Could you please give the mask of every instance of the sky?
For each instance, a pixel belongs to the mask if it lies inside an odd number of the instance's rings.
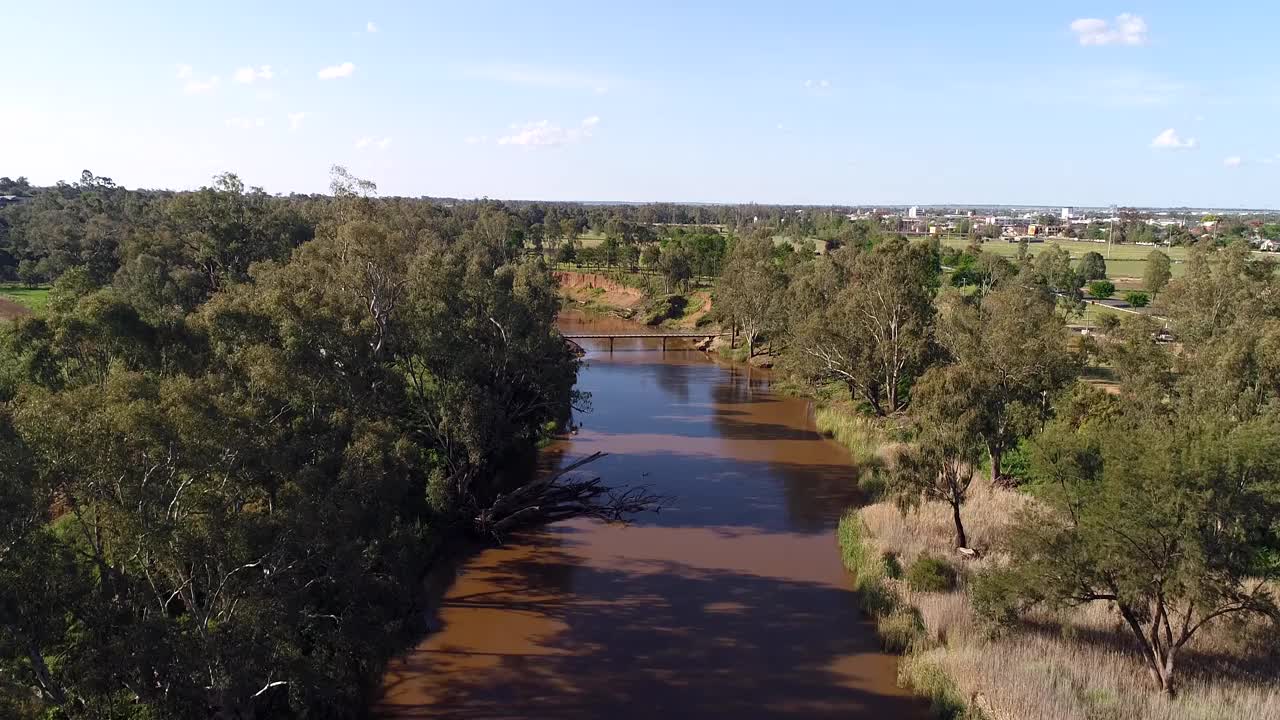
[[[0,174],[44,184],[75,179],[86,168],[128,187],[195,189],[226,170],[272,193],[325,192],[333,163],[377,183],[381,194],[557,200],[892,204],[980,204],[1280,207],[1280,53],[1274,49],[1280,4],[1269,2],[1100,1],[688,2],[238,2],[194,3],[64,1],[8,3],[0,15],[6,62],[0,77]]]

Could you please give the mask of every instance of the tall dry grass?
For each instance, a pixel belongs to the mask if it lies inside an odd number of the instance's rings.
[[[862,414],[846,403],[819,405],[815,411],[815,425],[819,432],[835,440],[849,450],[856,464],[866,466],[882,465],[893,451],[889,430],[885,427],[883,420]]]
[[[874,577],[874,582],[859,580],[860,591],[869,586],[876,597],[869,611],[878,616],[882,632],[894,633],[888,645],[910,651],[902,663],[902,679],[933,698],[941,713],[950,717],[985,717],[996,720],[1280,720],[1280,633],[1275,624],[1256,620],[1222,620],[1199,632],[1182,654],[1179,694],[1171,699],[1157,692],[1118,613],[1106,603],[1094,603],[1056,614],[1046,611],[1028,616],[1020,626],[997,633],[974,614],[965,581],[987,564],[1000,561],[996,549],[1007,535],[1017,509],[1034,500],[1018,492],[976,486],[962,513],[972,545],[983,554],[980,560],[961,559],[951,551],[954,535],[949,506],[928,506],[905,516],[890,503],[876,503],[850,514],[840,526],[847,565],[858,575]],[[942,593],[914,592],[887,569],[898,565],[905,567],[921,554],[950,557],[962,576],[958,590]]]

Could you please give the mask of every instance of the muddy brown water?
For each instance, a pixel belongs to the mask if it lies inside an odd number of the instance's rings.
[[[670,507],[623,527],[582,520],[564,522],[475,554],[463,564],[431,624],[435,631],[388,667],[373,715],[385,718],[826,718],[925,718],[926,706],[896,685],[896,658],[881,651],[872,625],[861,613],[840,560],[833,530],[841,513],[858,498],[848,452],[815,432],[808,403],[772,393],[765,372],[716,363],[697,351],[662,351],[654,340],[617,340],[610,354],[607,341],[583,341],[588,353],[578,386],[592,394],[591,411],[577,416],[581,431],[549,449],[548,461],[565,463],[599,450],[610,455],[585,468],[613,485],[643,484],[674,499]],[[624,321],[568,314],[561,320],[565,331],[636,330]]]

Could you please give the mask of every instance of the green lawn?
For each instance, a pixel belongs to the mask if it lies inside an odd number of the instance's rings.
[[[16,284],[0,284],[0,297],[7,299],[22,305],[34,311],[42,310],[47,304],[50,287],[46,286],[29,287]]]
[[[1153,249],[1159,249],[1172,259],[1171,270],[1174,278],[1182,274],[1188,251],[1183,247],[1159,247],[1114,244],[1109,247],[1106,243],[1068,240],[1052,240],[1042,243],[1029,243],[1028,252],[1034,255],[1056,246],[1066,249],[1074,262],[1089,252],[1098,252],[1106,259],[1108,275],[1111,279],[1128,278],[1142,279],[1145,271],[1146,258]],[[982,247],[984,251],[1011,258],[1017,256],[1019,243],[996,240],[983,242]],[[967,247],[969,242],[966,238],[952,236],[943,238],[942,243],[956,247]],[[1135,289],[1138,285],[1125,282],[1123,289]]]
[[[579,247],[596,247],[603,243],[606,236],[602,233],[594,231],[590,231],[576,236],[576,242]]]

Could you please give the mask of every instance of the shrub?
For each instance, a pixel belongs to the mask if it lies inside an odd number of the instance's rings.
[[[644,323],[650,326],[656,326],[669,319],[675,319],[682,316],[688,301],[684,296],[677,294],[671,294],[655,300],[646,311]]]
[[[906,604],[900,604],[877,619],[877,628],[886,651],[900,653],[909,650],[926,637],[926,628],[920,613],[916,608]]]
[[[887,480],[883,468],[873,465],[860,473],[857,483],[858,487],[866,495],[869,502],[876,502],[884,498],[887,488]]]
[[[1147,292],[1137,291],[1130,291],[1125,293],[1124,298],[1127,303],[1134,307],[1139,308],[1147,306],[1150,301],[1150,297]]]
[[[1020,441],[1016,446],[1006,452],[1002,460],[1002,471],[1005,476],[1013,479],[1015,485],[1022,485],[1030,481],[1031,477],[1030,470],[1030,463],[1025,441]]]
[[[1097,280],[1089,283],[1088,288],[1089,294],[1096,299],[1104,299],[1109,298],[1115,293],[1115,285],[1111,281],[1105,280]]]
[[[957,578],[956,570],[943,559],[927,554],[922,554],[907,568],[906,579],[909,586],[913,591],[922,592],[947,592],[955,589]]]
[[[901,563],[895,553],[891,552],[885,552],[881,555],[884,566],[886,576],[893,579],[898,579],[902,578],[903,570]]]

